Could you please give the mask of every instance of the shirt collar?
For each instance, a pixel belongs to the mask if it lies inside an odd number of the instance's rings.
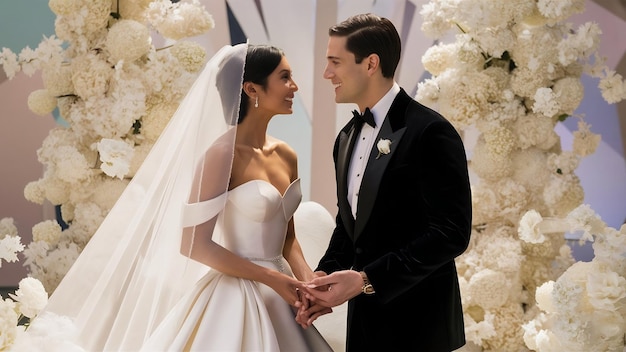
[[[390,89],[374,106],[370,108],[377,126],[381,126],[386,116],[388,111],[396,96],[400,91],[399,85],[395,81]]]

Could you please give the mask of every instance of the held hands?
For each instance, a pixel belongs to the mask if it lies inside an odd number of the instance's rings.
[[[333,307],[338,306],[361,293],[362,292],[363,280],[359,272],[352,270],[341,270],[325,276],[317,277],[305,285],[307,289],[305,296],[311,301],[329,307]]]
[[[290,276],[277,272],[276,272],[270,280],[266,284],[272,288],[277,293],[289,304],[294,307],[301,309],[302,303],[303,290],[306,289],[304,283]]]
[[[363,279],[358,271],[351,270],[341,270],[325,276],[322,272],[316,273],[317,277],[307,283],[302,296],[302,304],[297,313],[296,320],[303,327],[309,326],[320,316],[332,312],[330,308],[340,305],[361,293],[363,284]]]
[[[313,324],[312,323],[320,316],[332,312],[332,308],[320,305],[307,299],[305,291],[300,291],[301,300],[301,304],[296,314],[295,320],[304,330]]]

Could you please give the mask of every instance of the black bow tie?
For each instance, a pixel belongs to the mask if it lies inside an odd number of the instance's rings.
[[[370,125],[371,127],[375,127],[376,125],[373,115],[370,110],[369,108],[366,108],[362,116],[357,110],[353,110],[353,114],[355,118]]]

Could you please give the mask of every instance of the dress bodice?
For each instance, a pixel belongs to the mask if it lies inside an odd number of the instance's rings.
[[[287,225],[301,201],[302,196],[299,179],[295,179],[287,188],[283,195],[270,183],[263,180],[251,180],[236,187],[228,192],[226,205],[220,216],[219,225],[223,230],[223,244],[227,249],[244,257],[251,258],[271,258],[281,255],[286,235]]]

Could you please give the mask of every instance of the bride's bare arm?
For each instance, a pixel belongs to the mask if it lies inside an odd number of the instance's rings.
[[[287,234],[283,251],[283,255],[289,264],[293,272],[295,277],[302,281],[308,281],[314,278],[314,274],[308,263],[306,261],[301,247],[298,240],[297,240],[294,228],[294,221],[293,218],[289,221]]]

